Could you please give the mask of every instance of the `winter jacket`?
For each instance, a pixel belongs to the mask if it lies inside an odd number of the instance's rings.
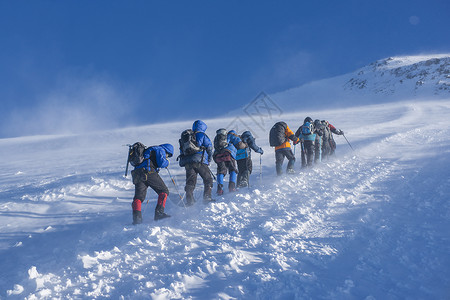
[[[285,135],[286,137],[286,141],[282,144],[278,146],[275,147],[275,151],[278,150],[291,147],[289,139],[293,141],[294,141],[294,143],[298,142],[299,139],[298,138],[288,126],[286,125]]]
[[[169,166],[169,161],[166,156],[167,153],[169,157],[173,156],[174,150],[173,146],[170,144],[162,144],[162,145],[150,147],[144,151],[143,155],[145,160],[139,165],[135,167],[135,171],[137,169],[143,168],[147,171],[154,171],[159,172],[160,168],[165,168]]]
[[[338,135],[342,135],[343,134],[342,130],[339,130],[337,129],[332,125],[327,122],[328,124],[328,126],[331,132]]]
[[[298,129],[295,134],[298,138],[302,139],[305,141],[315,141],[316,139],[316,130],[314,126],[313,124],[313,129],[311,134],[308,134],[306,135],[302,133],[302,129],[304,125],[303,123]]]
[[[325,133],[326,135],[327,127],[323,124],[322,124],[320,120],[315,120],[314,123],[314,128],[316,135],[316,144],[322,145],[322,142],[324,138]]]
[[[237,152],[236,159],[239,160],[244,159],[248,157],[251,157],[251,153],[250,149],[251,149],[258,153],[263,154],[263,149],[256,145],[255,139],[251,133],[250,131],[245,131],[241,136],[241,138],[242,142],[246,144],[248,146],[246,148],[238,150]]]
[[[225,148],[228,149],[230,152],[231,156],[235,159],[236,159],[236,154],[238,150],[245,149],[247,145],[244,144],[241,139],[234,130],[232,130],[228,132],[227,137],[228,146]]]
[[[322,122],[322,123],[324,127],[323,142],[324,144],[329,143],[329,141],[333,139],[330,127],[328,123],[326,122]]]
[[[180,149],[180,161],[179,163],[182,168],[187,164],[193,163],[197,163],[201,162],[208,165],[210,162],[212,155],[213,146],[209,138],[206,134],[207,125],[201,120],[198,120],[193,123],[192,129],[195,133],[196,141],[198,146],[204,148],[204,151],[200,151],[194,154],[185,156]],[[203,156],[203,161],[201,160]]]

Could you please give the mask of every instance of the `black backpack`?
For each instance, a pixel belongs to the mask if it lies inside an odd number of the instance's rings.
[[[180,148],[184,156],[185,155],[191,155],[196,153],[202,151],[202,148],[198,146],[196,140],[195,133],[194,131],[190,129],[186,129],[181,133],[181,137],[179,140]]]
[[[144,151],[147,149],[145,145],[139,142],[137,142],[130,146],[128,156],[128,162],[134,167],[135,167],[141,164],[144,160]]]
[[[229,146],[228,145],[227,137],[227,133],[226,129],[220,129],[216,131],[216,136],[214,140],[214,147],[216,151],[219,151],[224,149]]]
[[[285,141],[286,143],[286,137],[285,133],[287,126],[288,125],[284,122],[276,122],[278,123],[274,124],[270,131],[269,136],[269,142],[271,147],[276,147],[282,145]]]

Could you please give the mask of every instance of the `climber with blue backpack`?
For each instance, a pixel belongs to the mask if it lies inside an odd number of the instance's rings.
[[[186,168],[186,183],[185,187],[186,197],[186,205],[190,206],[195,203],[194,192],[198,175],[202,178],[204,186],[203,197],[203,202],[206,203],[214,202],[211,195],[213,184],[213,180],[209,165],[211,160],[213,147],[211,142],[206,133],[207,126],[202,120],[198,120],[193,123],[192,130],[188,129],[182,132],[181,137],[179,141],[180,147],[179,165]]]
[[[158,195],[157,205],[155,209],[154,220],[157,221],[171,216],[164,212],[166,201],[169,194],[169,190],[159,174],[160,168],[166,168],[169,166],[169,162],[168,158],[172,156],[174,152],[174,147],[170,144],[163,144],[158,146],[154,146],[146,148],[142,143],[136,143],[130,147],[128,161],[130,163],[136,168],[131,172],[133,183],[135,186],[135,193],[132,204],[133,220],[134,225],[142,223],[142,214],[141,209],[142,203],[145,199],[148,187],[151,187]]]
[[[309,117],[306,117],[302,125],[298,129],[294,135],[300,139],[301,147],[302,151],[301,152],[301,158],[302,168],[311,167],[313,164],[315,148],[315,142],[317,134],[316,134],[313,120]]]

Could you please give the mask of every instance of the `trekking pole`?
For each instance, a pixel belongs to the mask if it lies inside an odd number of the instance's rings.
[[[207,166],[209,171],[215,181],[217,181],[216,177],[215,176],[211,170],[207,164]]]
[[[260,154],[260,177],[261,187],[262,185],[262,154]]]
[[[172,181],[172,183],[173,183],[180,198],[180,202],[179,200],[178,205],[181,201],[183,203],[184,207],[186,207],[185,202],[184,204],[183,198],[179,192],[177,184],[176,184],[174,179],[171,174],[169,169],[167,166],[166,170],[167,170],[170,177]]]
[[[145,215],[145,213],[149,200],[150,199],[148,199],[144,208],[144,212],[143,210],[142,215]]]
[[[130,157],[129,157],[130,155],[129,154],[131,147],[131,145],[129,144],[125,145],[129,147],[129,151],[127,153],[127,160],[125,173],[125,177],[127,177],[129,162]]]
[[[351,145],[348,140],[345,136],[346,135],[342,134],[345,139],[352,150],[354,151],[353,147]]]

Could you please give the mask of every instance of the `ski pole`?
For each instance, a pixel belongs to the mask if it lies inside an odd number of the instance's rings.
[[[352,150],[354,151],[353,147],[351,145],[348,140],[345,136],[346,135],[342,134],[345,139]]]
[[[207,166],[210,173],[215,181],[217,181],[216,177],[215,176],[209,167],[210,166]]]
[[[174,179],[171,174],[169,168],[166,168],[166,170],[167,170],[170,177],[172,181],[172,183],[173,183],[180,198],[180,203],[181,201],[186,208],[185,202],[184,204],[183,198],[179,192],[177,184],[176,184]],[[179,205],[179,202],[178,203]]]

